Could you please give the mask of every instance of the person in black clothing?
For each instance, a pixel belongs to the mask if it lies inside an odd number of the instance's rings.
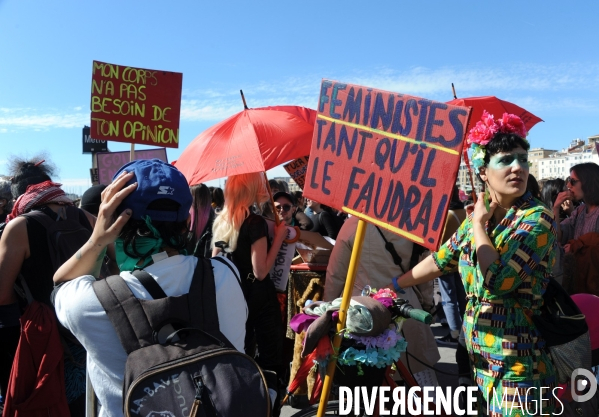
[[[101,202],[101,195],[104,190],[107,186],[102,184],[98,184],[91,187],[84,192],[81,198],[80,208],[97,217],[98,215],[99,209]]]
[[[328,236],[333,239],[336,239],[342,224],[342,223],[329,207],[313,200],[307,199],[306,200],[307,207],[311,208],[313,212],[312,220],[314,225],[311,231],[320,233],[323,236]]]
[[[214,187],[212,190],[212,206],[215,211],[216,214],[220,213],[224,205],[225,201],[225,199],[224,194],[222,189],[218,187]]]
[[[11,181],[9,177],[0,177],[0,224],[5,222],[7,216],[10,212],[12,208],[12,200],[11,185]]]
[[[22,308],[13,289],[18,276],[22,275],[31,293],[33,299],[51,306],[50,296],[53,290],[53,279],[54,271],[47,242],[46,228],[35,220],[20,215],[34,210],[38,210],[55,219],[64,206],[74,204],[56,184],[51,182],[50,176],[54,171],[51,165],[37,158],[30,161],[18,159],[12,161],[12,193],[15,198],[22,197],[15,202],[16,217],[9,216],[0,241],[0,341],[0,389],[3,396],[6,390],[12,362],[19,338],[19,319]],[[65,381],[67,385],[66,393],[72,416],[83,416],[85,409],[85,352],[82,347],[66,342],[69,350],[65,355]],[[91,229],[95,223],[95,217],[83,210],[79,210],[79,223]],[[34,190],[27,191],[27,186],[37,185]]]
[[[283,329],[281,313],[274,285],[269,276],[269,272],[273,265],[287,232],[286,226],[283,222],[275,226],[273,242],[269,242],[267,222],[264,218],[252,212],[252,207],[268,201],[269,197],[263,177],[260,173],[236,175],[229,177],[225,189],[225,206],[213,223],[213,256],[217,255],[223,250],[230,255],[233,262],[239,270],[248,306],[248,318],[246,324],[245,350],[248,355],[255,356],[256,344],[258,349],[257,362],[262,368],[276,372],[279,376],[283,375],[282,358]]]

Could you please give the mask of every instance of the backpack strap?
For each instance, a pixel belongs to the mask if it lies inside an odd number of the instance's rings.
[[[212,258],[210,258],[217,261],[227,266],[231,271],[242,288],[243,289],[242,283],[240,277],[232,267],[230,261],[226,260],[224,256],[216,256]]]
[[[139,300],[133,294],[122,277],[118,275],[113,275],[103,280],[98,280],[94,282],[92,286],[97,297],[100,303],[104,309],[116,332],[123,347],[128,354],[140,348],[153,344],[153,330]]]
[[[132,273],[144,287],[152,297],[155,300],[168,297],[166,294],[157,282],[148,272],[141,270],[137,270]]]
[[[402,259],[395,249],[394,245],[386,239],[384,235],[378,226],[375,226],[375,227],[384,241],[385,243],[385,248],[390,254],[393,260],[394,264],[398,266],[402,272],[403,275],[405,272],[401,264],[402,264]]]
[[[188,304],[192,326],[199,328],[219,338],[224,337],[220,331],[217,308],[215,284],[211,261],[209,258],[197,258],[197,265],[193,276],[188,298]]]

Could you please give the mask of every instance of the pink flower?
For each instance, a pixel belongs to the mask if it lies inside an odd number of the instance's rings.
[[[467,138],[467,144],[469,145],[476,144],[480,146],[486,146],[493,138],[496,133],[502,133],[515,134],[525,139],[527,133],[526,128],[521,118],[513,114],[504,113],[501,119],[496,120],[485,110],[481,119],[470,131]]]
[[[525,139],[527,134],[526,128],[521,118],[513,114],[504,113],[501,119],[498,120],[497,123],[499,127],[499,132],[515,134]]]
[[[481,119],[470,131],[467,138],[467,143],[470,145],[474,143],[480,146],[486,146],[491,140],[495,134],[498,130],[498,126],[491,115],[485,110]]]
[[[377,291],[377,293],[373,295],[373,298],[378,300],[380,298],[393,298],[391,299],[397,298],[397,296],[391,289],[387,288],[383,288]]]

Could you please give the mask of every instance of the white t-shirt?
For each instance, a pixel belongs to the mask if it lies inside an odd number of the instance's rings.
[[[99,402],[102,407],[98,417],[123,416],[122,389],[127,356],[110,321],[95,294],[92,285],[95,280],[92,276],[84,276],[63,284],[57,292],[55,300],[55,308],[59,321],[77,337],[87,351],[87,370]],[[248,313],[247,306],[239,283],[227,266],[217,261],[212,261],[215,283],[217,308],[220,330],[238,351],[244,352],[245,325]],[[168,296],[188,294],[197,261],[197,257],[191,256],[176,255],[153,264],[144,269],[155,279]],[[129,272],[122,272],[121,275],[134,295],[141,299],[152,299],[140,282]],[[236,267],[223,257],[237,273]]]

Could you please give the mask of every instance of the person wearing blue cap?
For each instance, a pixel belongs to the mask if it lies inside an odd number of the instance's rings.
[[[154,279],[169,297],[188,293],[198,258],[185,255],[189,230],[189,211],[193,200],[185,177],[174,167],[157,159],[134,161],[124,166],[116,173],[112,183],[102,192],[102,200],[97,221],[90,240],[55,273],[54,282],[63,282],[55,293],[54,303],[59,321],[74,334],[86,349],[90,379],[102,408],[98,416],[123,416],[122,388],[127,356],[109,319],[95,294],[92,285],[98,275],[97,260],[102,259],[107,245],[114,242],[119,273],[137,299],[152,299],[146,289],[131,272],[142,269]],[[225,259],[228,265],[212,260],[216,293],[217,312],[221,331],[236,349],[243,352],[247,314],[247,306],[240,286],[233,274],[235,266]]]

